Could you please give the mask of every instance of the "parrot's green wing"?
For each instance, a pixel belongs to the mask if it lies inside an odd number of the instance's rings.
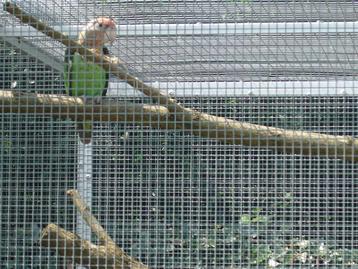
[[[67,49],[65,53],[64,81],[66,93],[71,96],[88,96],[92,97],[99,96],[105,96],[107,92],[108,87],[109,73],[100,66],[93,63],[87,63],[81,55],[68,49]],[[81,141],[85,144],[91,143],[92,131],[92,122],[85,121],[87,122],[79,122],[77,127]],[[104,47],[103,52],[104,55],[109,55],[108,49]]]
[[[109,73],[100,66],[94,63],[89,63],[85,61],[81,55],[76,52],[72,52],[68,48],[65,55],[65,66],[64,75],[66,91],[68,95],[75,96],[105,96],[107,92],[109,76]],[[108,49],[104,46],[103,51],[103,55],[109,55]]]

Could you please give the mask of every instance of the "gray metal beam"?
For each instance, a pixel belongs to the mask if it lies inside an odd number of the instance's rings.
[[[62,61],[60,61],[55,57],[48,53],[44,50],[38,47],[29,41],[28,41],[21,37],[2,36],[1,39],[2,39],[10,44],[15,47],[25,52],[31,56],[36,58],[40,61],[56,70],[56,71],[61,72],[63,71],[64,65]]]
[[[333,96],[358,95],[358,81],[348,80],[343,80],[325,81],[321,81],[272,81],[268,82],[264,81],[254,82],[247,81],[227,82],[162,82],[147,83],[153,86],[161,89],[164,93],[178,97],[191,97],[195,96],[216,97],[229,97],[252,96]],[[109,95],[125,97],[142,96],[142,94],[124,82],[117,81],[109,83]]]
[[[120,25],[118,30],[119,36],[167,36],[190,35],[237,35],[260,34],[296,34],[319,33],[354,33],[358,32],[358,22],[297,22],[261,23],[207,23],[203,24],[199,23],[193,24],[152,24],[130,25]],[[15,27],[0,27],[0,36],[23,36],[42,35],[38,31],[31,27],[27,26],[19,26]],[[76,37],[83,25],[61,25],[53,27],[58,31],[62,32],[72,37]]]

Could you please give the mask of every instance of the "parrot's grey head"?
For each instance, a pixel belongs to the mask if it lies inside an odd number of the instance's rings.
[[[82,44],[93,47],[100,47],[106,44],[112,44],[115,40],[117,36],[117,27],[115,21],[111,18],[104,17],[100,17],[90,21],[81,32],[79,35],[79,40]]]

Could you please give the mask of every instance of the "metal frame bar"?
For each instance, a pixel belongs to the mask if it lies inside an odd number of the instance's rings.
[[[59,59],[51,55],[44,50],[38,47],[32,43],[33,42],[28,41],[22,37],[15,37],[3,36],[2,39],[13,46],[25,52],[31,56],[36,58],[40,61],[47,65],[52,67],[54,69],[59,72],[63,72],[64,64],[58,60]]]
[[[336,81],[274,81],[244,82],[240,81],[236,82],[161,82],[147,83],[153,86],[167,91],[167,94],[179,97],[197,96],[214,97],[229,97],[252,96],[323,96],[334,96],[357,95],[358,81],[350,80],[340,80]],[[117,81],[109,83],[109,95],[121,97],[139,97],[144,95],[136,90],[124,82]]]
[[[92,144],[85,145],[81,143],[78,138],[78,151],[77,158],[78,156],[77,169],[77,188],[76,188],[87,205],[91,206],[92,204],[93,166],[93,159],[92,150],[93,152]],[[76,234],[82,238],[91,241],[91,229],[82,218],[79,213],[77,214],[76,223]],[[76,267],[79,268],[86,268],[84,267]]]
[[[121,36],[166,36],[189,35],[230,35],[267,34],[296,34],[319,33],[358,33],[358,22],[318,22],[294,22],[262,23],[212,23],[180,24],[151,24],[129,25],[120,25],[118,31]],[[25,34],[27,36],[35,34],[42,35],[32,27],[28,26],[19,26],[15,27],[0,27],[0,36],[21,36]],[[63,25],[59,26],[54,26],[55,29],[69,35],[70,37],[77,36],[78,31],[84,26],[82,25],[76,25],[72,26],[68,25]]]

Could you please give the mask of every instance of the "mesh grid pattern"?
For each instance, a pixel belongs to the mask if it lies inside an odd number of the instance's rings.
[[[0,118],[0,268],[77,268],[84,268],[59,254],[56,248],[40,246],[41,231],[49,224],[53,223],[95,244],[101,243],[89,230],[66,193],[70,189],[77,189],[106,231],[124,251],[150,268],[293,268],[309,266],[315,267],[350,268],[358,263],[358,231],[357,164],[335,158],[284,153],[267,148],[232,145],[186,133],[174,127],[171,131],[148,127],[140,122],[94,122],[92,143],[84,150],[78,139],[74,120],[53,117],[44,113],[1,113]],[[97,16],[114,16],[120,27],[119,38],[109,49],[112,54],[125,61],[130,73],[148,83],[175,86],[161,89],[183,105],[201,112],[234,120],[291,130],[316,132],[355,138],[357,134],[358,97],[355,92],[355,71],[357,67],[356,30],[337,24],[357,21],[355,10],[357,3],[336,1],[133,1],[21,1],[15,2],[27,12],[74,39],[84,23]],[[5,11],[0,11],[0,87],[15,92],[63,94],[64,45],[25,25]],[[155,104],[149,97],[138,95],[124,82],[111,75],[108,95],[102,99],[137,104]],[[306,22],[318,23],[337,22],[336,27],[316,31],[313,26],[307,28]],[[264,28],[270,23],[292,23],[298,23],[291,29]],[[201,34],[208,22],[213,32]],[[184,25],[189,34],[182,34],[179,25]],[[138,33],[130,31],[130,26],[138,26]],[[226,23],[222,30],[217,30],[220,23]],[[305,87],[298,86],[297,82],[305,82]],[[87,169],[79,170],[84,161]],[[262,23],[254,30],[253,23]]]

